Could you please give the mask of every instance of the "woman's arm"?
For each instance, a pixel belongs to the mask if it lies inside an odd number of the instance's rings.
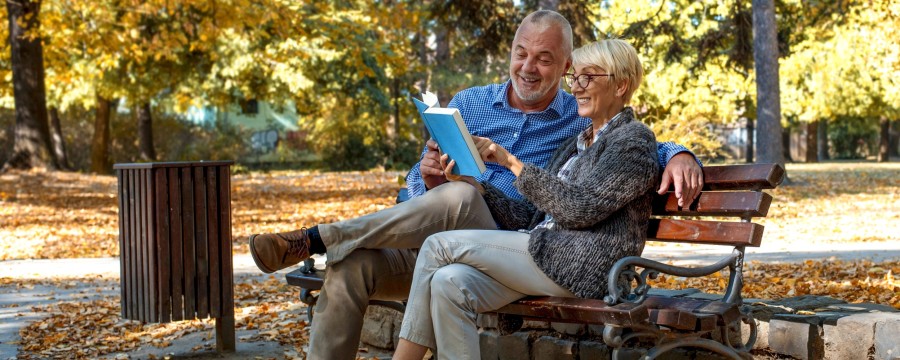
[[[519,200],[508,197],[505,193],[487,183],[483,183],[483,194],[491,212],[501,229],[513,230],[526,229],[530,226],[534,216],[539,209],[526,199]],[[512,162],[518,162],[517,168],[511,170],[516,174],[520,173],[524,165],[500,146],[493,143],[489,138],[473,137],[484,160],[496,162],[509,168],[513,166]],[[561,149],[574,149],[575,137],[564,140],[547,164],[552,164],[566,160],[572,152]]]
[[[534,205],[526,201],[514,199],[509,197],[500,190],[486,182],[482,183],[484,190],[483,196],[493,217],[501,229],[506,230],[510,230],[527,229],[534,215],[537,210]]]
[[[655,136],[646,126],[638,122],[631,122],[605,135],[606,146],[598,158],[594,152],[601,149],[591,147],[574,166],[591,167],[589,175],[567,181],[563,181],[553,174],[531,165],[526,165],[515,183],[520,192],[539,209],[551,214],[559,225],[568,228],[582,228],[589,227],[601,221],[634,199],[655,188],[658,177],[658,167]]]
[[[460,181],[468,183],[477,189],[484,198],[493,217],[498,224],[500,229],[507,230],[513,230],[524,229],[528,227],[530,220],[536,211],[535,207],[526,201],[514,199],[508,196],[503,192],[488,182],[478,182],[472,176],[453,175],[452,170],[455,165],[455,161],[449,159],[448,155],[444,154],[440,159],[440,163],[448,180],[453,181]]]

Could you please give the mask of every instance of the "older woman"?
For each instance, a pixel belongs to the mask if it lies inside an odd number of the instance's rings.
[[[440,359],[476,359],[480,357],[479,342],[475,321],[477,313],[494,310],[525,296],[533,295],[602,298],[607,287],[606,275],[616,260],[626,256],[639,255],[643,248],[653,192],[658,181],[655,137],[649,128],[635,119],[633,110],[626,105],[641,82],[643,73],[636,51],[626,41],[602,40],[573,51],[573,73],[566,74],[566,81],[578,102],[578,114],[592,119],[592,124],[579,135],[563,143],[545,169],[523,163],[505,149],[485,138],[477,138],[476,143],[484,160],[498,163],[510,169],[517,177],[515,185],[526,201],[511,199],[488,184],[477,183],[470,178],[459,178],[473,185],[470,190],[480,192],[501,230],[463,230],[438,233],[427,238],[419,253],[395,359],[421,359],[427,348],[436,348]],[[455,164],[451,160],[445,173]]]

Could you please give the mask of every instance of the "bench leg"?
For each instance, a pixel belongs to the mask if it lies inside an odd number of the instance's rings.
[[[301,291],[300,298],[302,302],[308,305],[307,316],[310,325],[313,320],[316,305],[318,297],[313,295],[311,291],[319,291],[317,290],[311,290],[303,288]],[[368,305],[376,305],[395,310],[401,313],[405,313],[405,303],[397,301],[392,301],[370,300]]]
[[[315,306],[318,298],[311,293],[314,290],[310,290],[305,288],[301,288],[300,300],[307,305],[307,315],[308,323],[312,324],[311,323],[313,319]]]
[[[726,325],[723,329],[722,337],[725,344],[741,353],[749,352],[753,347],[757,339],[758,333],[758,323],[749,312],[749,310],[742,310],[741,319],[734,324],[730,325]],[[741,331],[742,323],[748,325],[749,330],[748,339],[745,344],[741,339]],[[737,345],[731,343],[733,334],[736,333]],[[733,330],[732,325],[736,328]]]
[[[215,319],[216,331],[216,347],[218,352],[233,352],[236,350],[235,333],[235,319],[233,315],[231,316],[223,316]]]
[[[712,351],[733,360],[753,359],[748,353],[740,353],[728,346],[712,340],[699,338],[683,338],[655,346],[649,350],[647,354],[642,358],[648,360],[655,359],[665,353],[676,348],[683,347],[692,347],[701,348]]]
[[[668,351],[681,347],[689,347],[700,348],[714,352],[732,360],[753,359],[747,350],[741,348],[737,349],[731,346],[709,339],[701,338],[701,333],[687,334],[679,336],[666,331],[662,331],[652,326],[644,326],[625,328],[610,325],[606,325],[603,334],[603,339],[606,344],[613,348],[612,355],[612,360],[620,360],[623,356],[630,359],[634,355],[628,354],[629,350],[635,350],[644,354],[640,358],[644,360],[656,359]],[[640,338],[652,340],[657,345],[646,351],[639,348],[625,348],[626,343]]]

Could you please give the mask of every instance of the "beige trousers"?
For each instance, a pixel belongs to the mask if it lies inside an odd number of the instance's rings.
[[[438,359],[480,359],[479,335],[476,324],[476,314],[495,310],[527,295],[575,297],[570,291],[558,285],[544,274],[534,262],[528,250],[529,234],[521,232],[494,230],[459,230],[439,233],[429,237],[421,248],[418,256],[400,336],[404,339],[437,350]]]
[[[365,312],[369,300],[402,300],[408,297],[418,249],[428,236],[442,231],[460,229],[496,229],[496,225],[481,195],[470,185],[463,183],[447,183],[429,191],[424,195],[372,214],[332,224],[319,224],[319,232],[327,248],[328,269],[322,290],[319,295],[311,330],[308,359],[355,359]]]

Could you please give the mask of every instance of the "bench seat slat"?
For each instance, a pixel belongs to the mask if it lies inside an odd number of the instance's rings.
[[[672,219],[651,219],[648,228],[648,241],[662,241],[722,245],[759,247],[764,227],[758,224],[746,222],[730,222]]]
[[[747,217],[766,217],[773,196],[762,192],[703,192],[689,208],[679,208],[678,199],[673,191],[665,195],[656,196],[653,203],[653,215],[666,216],[724,216]]]
[[[717,317],[712,314],[701,314],[684,311],[676,309],[666,308],[661,309],[649,309],[649,318],[652,323],[663,326],[680,330],[697,331],[709,331],[715,329],[717,322]]]
[[[498,310],[495,312],[533,318],[545,318],[563,322],[595,323],[593,324],[612,323],[624,325],[644,321],[643,314],[637,316],[638,312],[645,311],[632,304],[622,304],[611,307],[599,300],[553,297],[537,297],[521,299]],[[717,315],[731,320],[740,315],[732,305],[723,303],[681,298],[677,299],[655,296],[651,296],[642,304],[650,309],[647,314],[649,320],[658,324],[682,330],[706,331],[712,329],[717,322]],[[304,274],[297,269],[286,275],[288,284],[311,290],[321,290],[324,274],[322,270],[311,274]],[[665,313],[660,315],[660,310]]]
[[[320,290],[323,284],[326,270],[317,270],[317,272],[308,274],[304,273],[299,269],[298,269],[286,274],[286,280],[289,285],[298,286],[304,289],[313,290]]]
[[[623,326],[629,326],[637,324],[646,324],[649,319],[649,314],[645,305],[626,303],[609,306],[601,300],[558,297],[530,297],[512,303],[495,311],[498,313],[516,315],[553,321],[595,324],[615,324]]]
[[[721,325],[739,320],[740,316],[740,310],[736,304],[731,304],[720,301],[712,301],[703,299],[681,298],[674,298],[662,296],[649,296],[643,304],[652,309],[671,309],[679,311],[701,315],[709,315],[713,316],[719,321],[718,324]]]

